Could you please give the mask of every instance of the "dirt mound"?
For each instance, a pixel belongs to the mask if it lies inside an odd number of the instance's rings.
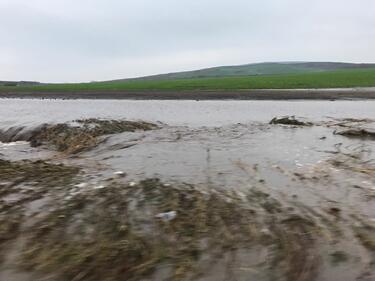
[[[76,120],[70,123],[50,124],[45,124],[31,130],[28,130],[22,127],[11,128],[5,131],[0,131],[0,141],[5,142],[22,141],[26,141],[30,142],[31,146],[36,147],[44,144],[48,144],[58,151],[70,154],[75,154],[94,147],[104,140],[102,137],[107,135],[128,132],[133,132],[139,130],[152,130],[158,128],[156,124],[140,121],[109,120],[93,119],[86,119],[82,120]]]
[[[310,126],[313,124],[309,122],[305,122],[298,120],[293,116],[287,116],[285,117],[277,117],[273,118],[270,122],[270,124],[280,124],[285,125],[302,126]]]
[[[372,139],[374,139],[375,141],[375,131],[371,131],[363,128],[352,128],[350,129],[339,131],[335,131],[335,134],[344,136],[352,138]]]

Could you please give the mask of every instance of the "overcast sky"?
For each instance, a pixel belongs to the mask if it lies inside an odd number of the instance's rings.
[[[0,80],[36,80],[46,82],[89,81],[131,77],[215,66],[270,61],[324,61],[375,62],[375,0],[108,0],[0,0]]]

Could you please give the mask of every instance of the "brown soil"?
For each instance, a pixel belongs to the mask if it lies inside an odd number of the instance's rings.
[[[284,125],[301,126],[310,126],[313,124],[309,122],[305,122],[298,120],[293,116],[285,116],[287,117],[282,117],[278,118],[278,117],[273,118],[270,122],[270,124],[279,124]]]
[[[133,132],[139,130],[147,131],[146,130],[158,129],[157,125],[151,123],[140,121],[110,120],[93,119],[76,120],[71,123],[51,124],[46,124],[24,132],[22,127],[11,128],[3,132],[0,130],[0,141],[4,142],[21,141],[29,141],[31,146],[36,147],[44,144],[48,144],[58,151],[70,154],[75,154],[94,147],[105,140],[104,136],[113,134],[117,134],[125,132]]]
[[[165,91],[160,90],[148,91],[103,91],[69,92],[13,92],[10,90],[7,92],[0,92],[0,98],[26,98],[49,99],[142,99],[154,99],[158,100],[169,99],[194,100],[236,99],[237,100],[278,100],[301,99],[318,99],[322,100],[341,99],[375,99],[375,89],[358,89],[310,89],[286,90],[282,89],[278,90],[239,90],[231,91],[227,90],[207,91],[202,90],[190,91]]]

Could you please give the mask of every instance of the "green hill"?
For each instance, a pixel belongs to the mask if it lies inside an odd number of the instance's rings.
[[[187,79],[223,77],[245,76],[266,75],[294,74],[303,73],[311,73],[329,71],[356,69],[362,69],[375,68],[375,64],[363,64],[345,63],[323,62],[277,62],[275,63],[265,63],[251,64],[232,66],[225,66],[209,68],[198,70],[172,73],[149,76],[130,79],[124,79],[109,81],[112,82],[121,82],[135,80],[164,80]]]

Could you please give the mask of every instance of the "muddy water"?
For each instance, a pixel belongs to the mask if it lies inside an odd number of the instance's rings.
[[[47,195],[37,196],[35,201],[27,202],[26,213],[30,212],[30,206],[37,205],[37,210],[44,210],[43,200],[52,201],[55,197],[67,200],[95,190],[104,190],[113,182],[135,188],[139,192],[137,184],[145,179],[158,178],[166,187],[187,184],[207,194],[229,194],[228,201],[238,197],[245,201],[249,194],[263,194],[251,203],[259,219],[281,222],[280,228],[267,224],[256,226],[261,236],[269,232],[272,237],[270,246],[264,247],[263,242],[248,248],[237,247],[230,253],[225,252],[214,262],[210,260],[212,253],[203,252],[204,259],[197,261],[197,268],[204,272],[198,276],[185,274],[183,278],[173,278],[164,271],[172,265],[154,264],[155,271],[145,279],[135,275],[132,280],[240,280],[327,280],[374,280],[373,267],[375,260],[373,232],[375,225],[375,141],[370,138],[350,138],[334,133],[343,129],[360,128],[375,130],[375,101],[301,101],[295,102],[269,101],[102,101],[0,100],[0,129],[22,126],[26,129],[46,123],[61,123],[77,119],[90,118],[122,119],[161,122],[159,130],[128,132],[107,136],[105,140],[92,149],[73,155],[60,154],[47,146],[33,148],[26,142],[0,144],[0,158],[13,161],[42,159],[57,164],[62,163],[82,169],[80,177],[58,189],[56,194],[49,190]],[[9,246],[10,255],[5,254],[5,261],[0,270],[0,280],[32,280],[33,273],[14,268],[18,248]],[[313,126],[268,125],[273,116],[296,115],[302,120],[312,122]],[[286,229],[283,224],[293,212],[313,222],[314,226],[293,225]],[[150,209],[141,209],[142,227],[152,230],[153,224],[146,224]],[[2,198],[3,202],[17,204],[19,195],[9,194]],[[282,274],[284,263],[296,264],[296,268],[290,268]],[[224,227],[235,231],[233,219]],[[33,224],[27,219],[20,228]],[[345,120],[345,118],[366,118],[366,120]],[[272,267],[280,268],[280,272],[273,272]],[[279,250],[282,258],[274,258]],[[75,280],[92,280],[87,277]],[[35,215],[43,217],[43,211]],[[114,278],[107,280],[123,280]]]
[[[320,120],[326,116],[340,118],[350,117],[355,118],[375,118],[375,101],[318,101],[175,101],[171,100],[163,101],[95,100],[37,100],[15,99],[0,99],[1,124],[6,125],[23,125],[47,122],[62,122],[85,118],[102,118],[117,119],[121,118],[146,120],[155,122],[159,121],[170,125],[207,126],[219,126],[242,122],[263,121],[268,121],[275,116],[290,115],[302,116],[312,119]]]
[[[327,201],[332,200],[340,202],[344,199],[348,204],[351,199],[348,194],[342,193],[341,186],[357,183],[365,188],[372,189],[375,179],[370,177],[370,181],[366,181],[367,175],[363,175],[363,180],[355,179],[343,172],[338,180],[339,189],[332,188],[328,191],[325,185],[321,186],[317,183],[304,182],[306,188],[310,183],[315,188],[307,189],[301,189],[301,183],[295,179],[299,174],[307,176],[319,167],[323,166],[330,160],[341,154],[357,155],[359,153],[363,161],[374,160],[375,143],[371,142],[354,140],[332,134],[332,129],[323,127],[299,128],[291,128],[251,123],[253,124],[224,126],[217,128],[194,129],[182,127],[168,127],[157,131],[135,134],[131,136],[119,135],[112,138],[105,144],[86,154],[89,159],[94,159],[98,162],[111,168],[111,171],[122,170],[129,174],[129,179],[136,180],[152,177],[162,178],[166,181],[181,181],[199,185],[210,185],[223,188],[234,188],[238,189],[248,187],[251,181],[264,181],[277,192],[286,196],[298,195],[304,197],[303,201],[308,202],[314,198],[319,201],[323,198]],[[373,202],[369,202],[357,208],[362,208],[367,213],[375,215]],[[339,175],[340,171],[332,167],[332,173]]]

